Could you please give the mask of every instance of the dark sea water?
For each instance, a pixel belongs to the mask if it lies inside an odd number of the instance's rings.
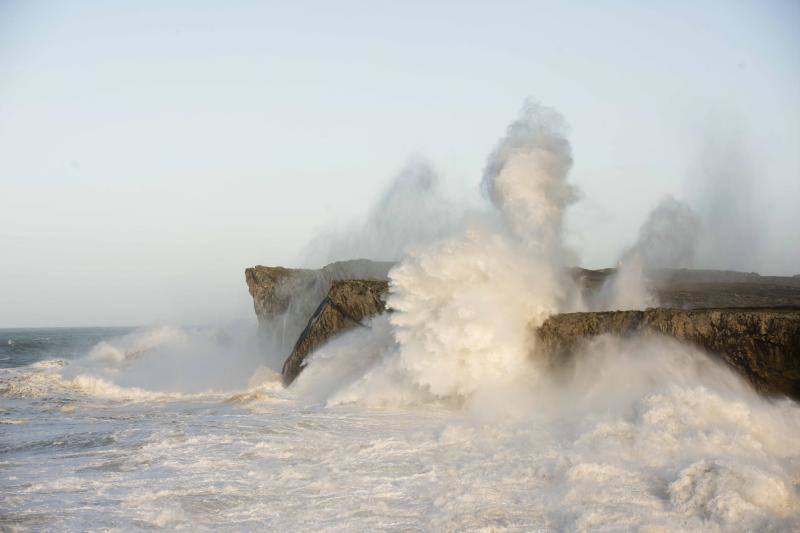
[[[55,358],[69,360],[86,355],[93,346],[102,341],[109,340],[132,332],[136,328],[124,327],[109,327],[105,328],[36,328],[0,329],[0,368],[8,368],[28,365],[42,360]]]

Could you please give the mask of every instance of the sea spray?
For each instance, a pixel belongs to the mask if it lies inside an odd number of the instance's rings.
[[[0,489],[0,505],[12,523],[68,530],[101,529],[111,521],[123,529],[167,526],[178,528],[340,529],[531,530],[795,531],[800,519],[797,485],[800,474],[800,409],[791,400],[764,401],[726,368],[694,348],[669,339],[594,338],[561,373],[542,379],[479,387],[468,399],[439,398],[411,385],[398,356],[386,314],[328,344],[324,350],[362,350],[315,360],[292,388],[284,389],[275,375],[261,369],[244,392],[221,394],[157,393],[80,378],[42,382],[42,388],[0,390],[5,482]],[[338,377],[370,384],[369,394],[351,399],[395,398],[394,409],[367,409],[353,403],[325,408],[305,404],[296,385],[316,370],[347,370]],[[34,385],[33,375],[59,374],[80,361],[48,361],[0,371],[0,383]],[[144,364],[153,356],[183,360],[185,355],[162,349],[135,360]],[[91,509],[85,507],[87,489],[98,495]],[[397,374],[378,371],[392,361]]]
[[[481,185],[504,218],[511,233],[528,247],[534,249],[537,254],[555,264],[562,258],[563,251],[562,228],[565,209],[577,199],[577,190],[567,182],[567,176],[572,165],[571,147],[566,137],[566,125],[563,117],[554,110],[529,101],[524,104],[518,119],[510,124],[505,135],[490,155],[484,173]]]
[[[387,305],[395,311],[390,318],[398,346],[397,353],[401,366],[413,383],[426,389],[436,396],[468,396],[482,386],[507,381],[525,373],[528,365],[529,342],[527,325],[532,321],[540,322],[559,309],[563,299],[555,269],[545,260],[507,236],[474,227],[466,231],[464,236],[413,255],[391,272],[392,291]]]
[[[387,305],[395,311],[391,316],[401,366],[413,383],[438,396],[468,396],[481,387],[509,381],[527,373],[530,344],[528,325],[538,323],[566,306],[570,296],[569,281],[563,274],[562,230],[564,210],[577,196],[566,179],[572,162],[570,145],[566,138],[564,120],[554,110],[528,102],[489,157],[482,184],[503,221],[500,227],[474,221],[460,237],[413,253],[390,273],[392,291]]]
[[[390,272],[389,320],[392,334],[380,348],[372,347],[376,367],[369,368],[356,380],[343,379],[339,370],[331,401],[387,402],[386,390],[403,389],[402,397],[466,398],[481,388],[492,388],[536,374],[529,357],[531,349],[530,326],[540,323],[550,314],[581,306],[571,279],[565,275],[562,232],[564,211],[578,196],[566,179],[573,160],[563,119],[555,110],[528,102],[489,157],[481,183],[496,211],[466,219],[458,235],[430,245],[413,247],[401,263]],[[314,360],[330,360],[333,352],[350,361],[358,351],[340,345],[320,350]],[[319,372],[299,379],[298,389],[309,390],[311,380],[321,388]],[[371,359],[361,353],[362,361]]]
[[[159,326],[136,331],[130,334],[115,338],[111,341],[101,341],[92,348],[88,354],[89,359],[111,363],[117,363],[130,362],[136,358],[158,349],[161,346],[171,344],[184,345],[189,341],[186,333],[178,328],[167,326]]]
[[[699,218],[686,203],[667,196],[651,211],[640,229],[636,243],[624,252],[617,265],[617,272],[608,278],[599,292],[590,303],[592,310],[619,310],[642,309],[659,305],[656,289],[660,280],[659,269],[688,267],[692,265],[700,226]]]
[[[422,419],[443,406],[448,413],[432,436],[419,433],[418,422],[408,427],[410,447],[402,447],[397,436],[377,444],[371,432],[368,451],[393,464],[403,464],[412,457],[421,457],[411,469],[423,481],[417,489],[436,493],[431,521],[442,528],[492,523],[486,516],[500,516],[514,524],[534,524],[539,529],[588,531],[602,529],[653,527],[669,531],[792,530],[800,518],[800,501],[796,487],[800,466],[796,443],[800,437],[800,409],[790,400],[768,401],[757,395],[737,374],[697,349],[669,338],[654,337],[623,339],[603,335],[588,342],[561,371],[544,379],[525,378],[491,386],[491,378],[463,399],[435,397],[423,387],[413,388],[396,349],[370,344],[387,337],[389,324],[385,316],[372,322],[380,335],[371,337],[359,329],[333,341],[298,379],[298,387],[305,379],[318,380],[343,362],[352,365],[340,376],[350,387],[321,389],[329,404],[362,403],[395,407],[377,412],[384,420],[407,412],[396,407],[418,404],[411,415]],[[376,349],[366,362],[358,350]],[[333,417],[348,405],[332,407]],[[367,452],[353,452],[362,461]]]
[[[119,528],[318,530],[734,531],[796,531],[800,522],[800,410],[794,401],[761,399],[742,380],[695,348],[667,339],[594,338],[560,372],[543,375],[527,357],[529,327],[548,314],[581,306],[564,271],[564,252],[560,240],[562,212],[576,196],[565,181],[570,158],[563,134],[553,135],[552,113],[529,105],[490,158],[487,189],[497,211],[469,219],[455,235],[419,245],[392,273],[394,313],[380,316],[321,347],[293,386],[283,390],[277,375],[259,366],[264,357],[215,330],[192,330],[176,335],[145,331],[95,347],[93,356],[80,360],[51,360],[0,370],[0,417],[4,483],[0,485],[0,515],[10,528],[75,530]],[[191,395],[184,392],[244,384],[252,376],[245,391]],[[136,345],[149,347],[138,357],[127,357]],[[363,409],[363,404],[394,405],[395,409]]]
[[[328,228],[310,241],[300,254],[301,263],[314,268],[330,262],[362,258],[383,261],[396,261],[401,259],[410,247],[429,244],[451,235],[458,230],[465,206],[449,200],[443,192],[439,175],[428,161],[420,157],[409,160],[389,184],[366,214],[366,220],[351,222],[342,227]]]

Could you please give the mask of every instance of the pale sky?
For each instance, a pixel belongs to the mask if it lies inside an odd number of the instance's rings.
[[[451,191],[476,194],[485,159],[527,96],[559,110],[569,122],[575,162],[570,179],[582,190],[582,200],[568,214],[568,238],[586,267],[612,266],[659,198],[669,193],[703,210],[698,177],[708,170],[708,155],[751,172],[743,197],[760,241],[742,268],[781,275],[800,272],[800,1],[643,2],[201,2],[39,2],[0,0],[0,326],[136,325],[160,322],[195,323],[253,317],[242,271],[253,264],[295,265],[305,244],[321,230],[359,218],[411,156],[429,159]]]

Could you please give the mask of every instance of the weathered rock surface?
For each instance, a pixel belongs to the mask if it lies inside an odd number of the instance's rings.
[[[388,272],[395,263],[387,262],[377,262],[362,259],[332,263],[320,269],[294,269],[279,267],[258,266],[246,269],[245,278],[254,303],[254,308],[262,331],[273,344],[270,348],[280,354],[287,354],[298,338],[309,319],[328,292],[334,281],[346,279],[387,280]]]
[[[327,294],[309,320],[305,328],[300,335],[290,355],[283,365],[282,373],[284,384],[289,385],[302,370],[306,357],[323,344],[334,337],[348,330],[363,325],[364,320],[385,311],[385,297],[388,292],[388,282],[381,280],[362,280],[343,280],[333,282]]]
[[[741,308],[688,310],[658,308],[642,311],[621,311],[561,314],[550,317],[536,331],[537,347],[554,364],[566,361],[590,337],[602,334],[625,336],[637,334],[663,334],[692,343],[717,356],[751,382],[758,391],[767,394],[784,394],[800,401],[800,308],[771,308],[751,309]]]

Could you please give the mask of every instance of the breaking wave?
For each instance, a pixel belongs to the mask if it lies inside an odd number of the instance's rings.
[[[239,329],[228,330],[217,328],[178,328],[167,325],[144,329],[97,343],[82,357],[74,359],[45,359],[23,367],[0,369],[0,396],[26,398],[74,399],[84,397],[126,402],[145,401],[162,401],[192,398],[224,396],[227,391],[240,390],[261,363],[261,357],[253,334],[240,335]]]
[[[60,402],[79,399],[83,397],[125,402],[148,401],[164,401],[192,397],[178,392],[161,392],[151,391],[136,387],[122,387],[107,379],[89,374],[79,374],[73,377],[66,376],[61,372],[68,366],[64,361],[54,360],[16,369],[4,369],[0,377],[0,396],[20,398],[30,398],[52,399]]]

